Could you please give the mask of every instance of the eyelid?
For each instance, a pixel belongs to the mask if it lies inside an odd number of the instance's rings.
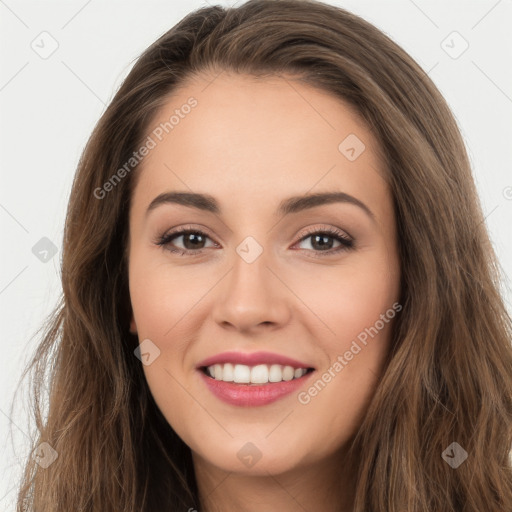
[[[328,225],[321,226],[317,226],[304,228],[304,230],[299,234],[295,243],[302,241],[304,237],[322,232],[337,235],[346,235],[345,238],[353,241],[354,237],[346,230]],[[203,232],[215,241],[215,237],[213,236],[208,228],[202,225],[185,225],[183,226],[179,226],[175,228],[171,228],[158,238],[159,239],[171,235],[176,235],[192,231]]]
[[[162,238],[171,236],[176,236],[190,232],[195,232],[202,233],[210,238],[215,242],[215,238],[212,233],[209,229],[202,225],[179,225],[181,226],[171,228],[165,231],[162,236],[157,236],[157,240],[160,240]]]
[[[305,238],[314,234],[320,233],[324,233],[333,235],[338,236],[347,240],[354,241],[354,237],[349,234],[346,230],[339,228],[325,225],[320,227],[318,226],[305,228],[305,231],[301,233],[300,237],[299,237],[298,241],[302,241]]]

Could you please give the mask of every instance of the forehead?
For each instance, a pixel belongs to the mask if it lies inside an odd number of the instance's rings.
[[[203,192],[219,198],[220,202],[235,206],[250,205],[254,198],[264,199],[269,206],[276,205],[284,197],[328,190],[342,191],[357,196],[366,202],[377,204],[390,199],[377,140],[354,108],[339,98],[290,77],[276,76],[260,78],[223,72],[219,75],[197,75],[171,94],[148,126],[146,134],[154,143],[140,165],[134,201],[148,204],[156,195],[168,190]],[[254,202],[255,208],[263,204]]]

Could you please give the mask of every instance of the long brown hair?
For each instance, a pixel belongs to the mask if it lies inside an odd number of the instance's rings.
[[[310,0],[251,0],[237,8],[207,7],[191,13],[156,41],[140,56],[95,128],[80,158],[68,206],[62,253],[62,299],[46,325],[41,342],[22,378],[30,371],[33,376],[33,411],[38,431],[33,443],[33,452],[46,441],[59,455],[47,469],[29,457],[18,496],[17,510],[122,512],[201,509],[190,450],[169,426],[153,400],[138,359],[133,355],[139,340],[129,332],[130,307],[126,254],[129,206],[137,166],[112,185],[104,198],[97,193],[128,160],[143,140],[150,121],[171,92],[197,73],[227,71],[260,76],[286,74],[326,91],[354,106],[379,140],[395,205],[401,263],[401,310],[384,374],[350,449],[358,461],[354,512],[501,512],[512,509],[512,476],[510,454],[512,443],[512,326],[500,293],[499,268],[487,234],[466,151],[453,115],[435,85],[410,56],[374,26],[345,10]],[[467,452],[467,459],[455,469],[441,455],[455,442]],[[43,415],[41,400],[49,376],[48,413]]]

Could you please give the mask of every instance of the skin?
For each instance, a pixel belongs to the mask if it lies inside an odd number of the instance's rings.
[[[239,407],[222,402],[209,391],[195,367],[203,359],[228,350],[276,352],[303,361],[316,369],[316,375],[303,387],[306,391],[351,345],[358,335],[377,321],[399,298],[399,266],[393,205],[376,139],[355,111],[338,98],[289,77],[256,78],[224,72],[217,76],[201,74],[174,92],[152,122],[149,132],[193,96],[199,104],[143,159],[130,207],[129,284],[133,316],[130,329],[142,340],[149,339],[159,348],[161,355],[143,369],[150,389],[166,420],[191,449],[204,510],[283,512],[301,510],[352,510],[355,464],[344,457],[348,444],[356,432],[378,384],[391,338],[392,320],[306,405],[299,402],[296,393],[261,407]],[[373,212],[374,220],[358,205],[337,202],[278,217],[275,213],[280,201],[294,195],[342,190],[364,203]],[[146,213],[148,206],[157,195],[170,191],[198,192],[215,196],[222,209],[220,215],[177,204],[163,204]],[[199,245],[179,234],[169,245],[192,253],[181,257],[156,244],[159,237],[180,226],[196,228],[208,235]],[[341,245],[334,237],[323,251],[304,230],[321,231],[331,226],[354,238],[354,248],[327,255]],[[365,143],[365,150],[352,162],[338,150],[338,145],[351,133]],[[249,235],[264,249],[252,264],[240,257],[235,248]],[[247,442],[253,443],[262,455],[259,461],[249,468],[236,455]],[[200,254],[193,257],[194,247],[203,248]]]

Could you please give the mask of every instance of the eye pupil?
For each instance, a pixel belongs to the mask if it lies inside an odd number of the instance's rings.
[[[198,244],[204,243],[204,238],[201,234],[193,233],[183,234],[184,246],[188,249],[189,249],[193,250],[198,248]],[[189,241],[192,240],[192,243],[190,247],[187,247],[187,241]]]
[[[312,246],[314,247],[318,243],[317,247],[321,249],[328,249],[332,248],[333,243],[332,242],[333,238],[329,236],[320,234],[319,234],[312,236],[313,240]],[[331,243],[325,243],[325,239],[331,240]]]

